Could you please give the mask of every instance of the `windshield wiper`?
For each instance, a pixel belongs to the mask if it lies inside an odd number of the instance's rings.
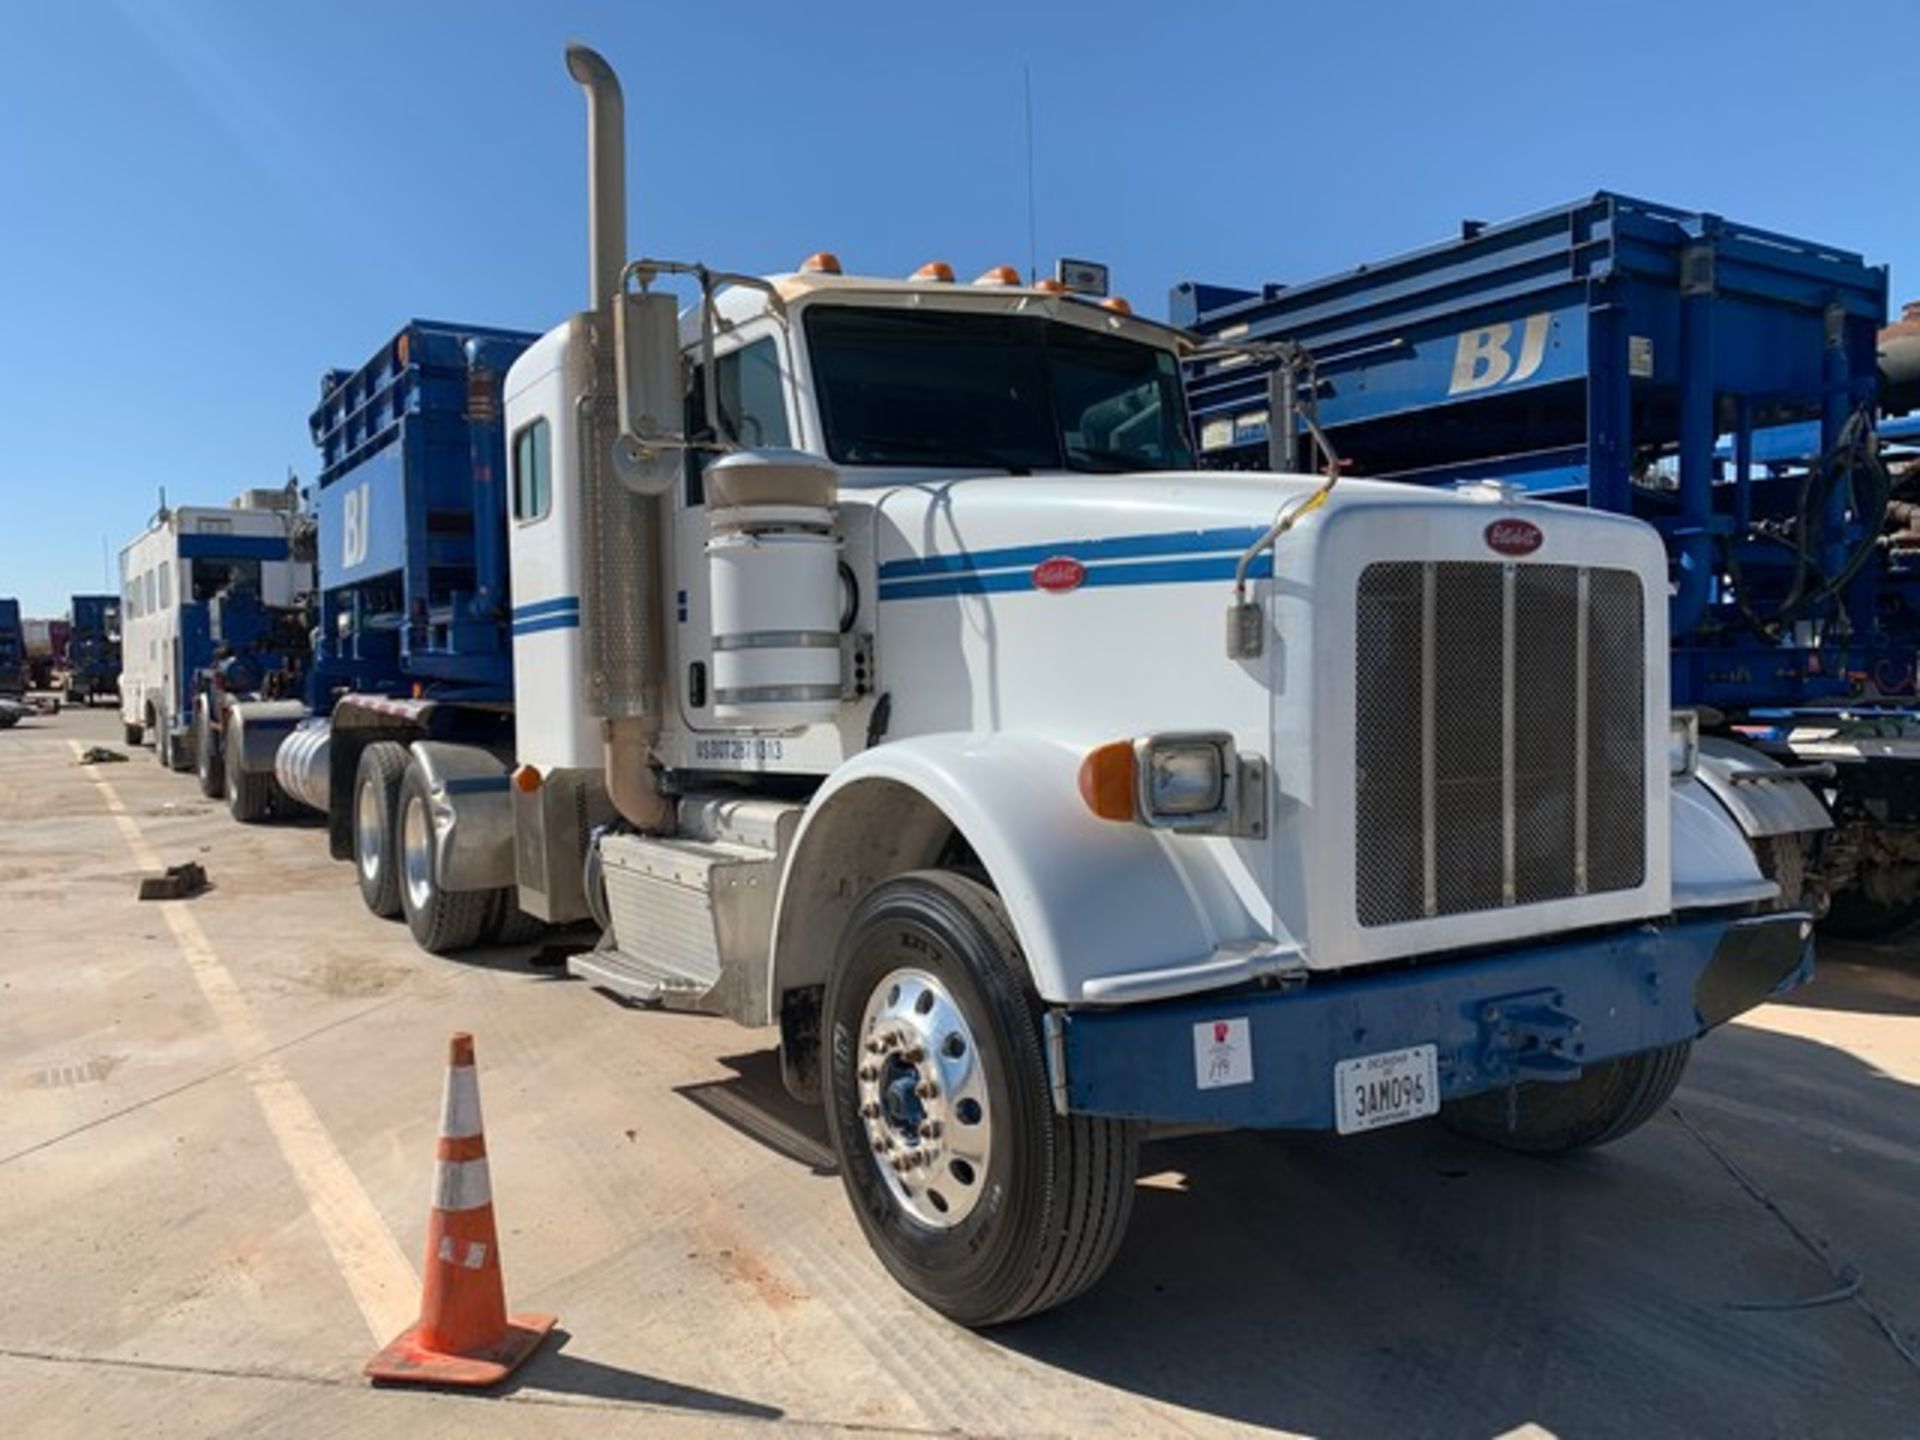
[[[1121,473],[1159,468],[1144,457],[1136,454],[1106,448],[1068,445],[1067,455],[1070,466],[1096,473]],[[1083,465],[1075,462],[1094,462]]]
[[[984,448],[953,445],[941,440],[912,436],[874,436],[864,438],[849,448],[849,458],[858,463],[881,463],[898,458],[918,461],[933,466],[985,465],[1002,470],[1013,476],[1031,476],[1032,468]]]

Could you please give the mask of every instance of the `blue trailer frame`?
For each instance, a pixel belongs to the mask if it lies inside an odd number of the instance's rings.
[[[1875,338],[1887,315],[1887,272],[1849,251],[1606,192],[1506,224],[1465,226],[1459,239],[1309,283],[1249,290],[1187,282],[1173,291],[1172,320],[1215,340],[1298,343],[1315,359],[1314,393],[1300,395],[1353,473],[1434,485],[1493,479],[1545,497],[1641,516],[1665,533],[1673,563],[1674,701],[1730,709],[1913,695],[1920,652],[1920,577],[1871,549],[1879,517],[1821,468],[1861,454],[1875,417]],[[1211,362],[1195,367],[1189,393],[1205,464],[1265,464],[1268,453],[1266,366]],[[1800,509],[1817,501],[1818,550],[1804,563],[1780,535]],[[1808,573],[1838,581],[1863,550],[1859,572],[1817,603],[1807,603]],[[1776,633],[1756,629],[1751,618],[1793,600]]]

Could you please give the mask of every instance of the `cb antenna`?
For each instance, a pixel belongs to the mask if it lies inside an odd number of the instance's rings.
[[[1028,282],[1032,286],[1037,280],[1037,235],[1035,201],[1034,134],[1030,64],[1023,67],[1028,247],[1029,251]]]

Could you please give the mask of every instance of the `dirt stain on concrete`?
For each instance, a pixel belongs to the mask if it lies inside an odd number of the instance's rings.
[[[370,998],[387,994],[405,981],[408,971],[406,967],[365,954],[342,950],[332,950],[297,979],[303,984],[324,994],[338,998]]]

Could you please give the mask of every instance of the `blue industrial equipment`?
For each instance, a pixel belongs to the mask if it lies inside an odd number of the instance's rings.
[[[1837,825],[1825,879],[1859,929],[1885,929],[1920,912],[1920,469],[1888,465],[1879,430],[1881,368],[1893,363],[1875,348],[1887,315],[1887,271],[1846,250],[1603,192],[1511,223],[1465,225],[1458,239],[1323,279],[1251,290],[1185,282],[1172,292],[1172,320],[1221,346],[1191,367],[1189,393],[1203,464],[1299,468],[1310,416],[1351,474],[1425,484],[1496,481],[1540,497],[1638,515],[1662,531],[1671,556],[1673,702],[1706,707],[1725,731],[1792,763],[1838,766],[1825,796]],[[1887,387],[1896,397],[1912,390],[1913,357],[1902,350]],[[1913,422],[1887,420],[1887,439],[1912,443]]]
[[[71,702],[91,705],[96,697],[117,695],[121,667],[120,598],[112,595],[76,595],[71,597],[70,624],[66,663],[66,698]]]
[[[500,387],[507,369],[537,335],[414,319],[357,371],[328,371],[310,427],[323,464],[310,502],[317,524],[318,615],[311,705],[326,714],[329,697],[347,690],[400,694],[416,686],[447,698],[505,701],[511,697],[505,458]]]
[[[1354,474],[1435,484],[1487,479],[1648,519],[1666,534],[1673,557],[1674,700],[1734,707],[1913,692],[1920,645],[1920,592],[1878,552],[1888,484],[1871,454],[1876,390],[1875,337],[1887,313],[1887,273],[1851,253],[1695,213],[1605,194],[1499,226],[1465,226],[1460,239],[1319,281],[1252,291],[1186,283],[1173,292],[1173,320],[1219,340],[1296,342],[1313,355],[1314,394],[1299,393]],[[1265,463],[1268,444],[1264,366],[1211,363],[1197,369],[1190,390],[1204,458],[1211,464]],[[1788,464],[1755,453],[1762,436],[1793,422],[1812,422],[1818,437]]]
[[[27,688],[27,669],[25,636],[17,600],[10,598],[0,598],[0,694],[24,695]]]

